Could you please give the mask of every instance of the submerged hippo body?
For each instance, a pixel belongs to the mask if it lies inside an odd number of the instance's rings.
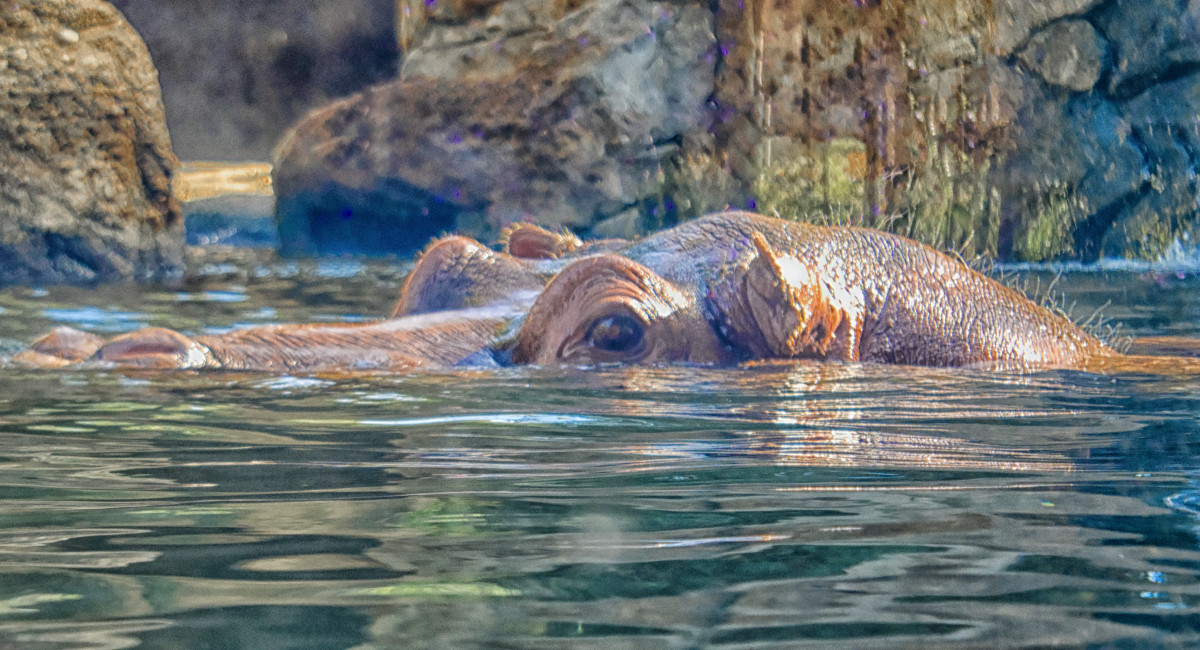
[[[556,234],[528,225],[510,231],[504,252],[493,251],[465,237],[444,237],[427,248],[406,280],[391,318],[368,324],[263,326],[216,336],[187,337],[169,330],[147,328],[105,342],[60,328],[37,342],[23,360],[42,365],[61,365],[83,359],[123,366],[251,369],[273,371],[395,370],[494,363],[561,364],[689,362],[703,364],[734,364],[752,360],[797,358],[945,366],[978,365],[1019,368],[1103,366],[1118,355],[1069,321],[949,257],[910,240],[869,229],[813,226],[742,212],[725,212],[693,220],[633,243],[612,240],[585,244],[569,234]]]

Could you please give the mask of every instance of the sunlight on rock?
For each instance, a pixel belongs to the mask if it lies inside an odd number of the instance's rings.
[[[173,192],[180,201],[188,202],[230,195],[247,195],[268,197],[273,195],[271,176],[272,167],[269,163],[249,162],[238,163],[218,162],[188,162],[182,164],[173,184]]]

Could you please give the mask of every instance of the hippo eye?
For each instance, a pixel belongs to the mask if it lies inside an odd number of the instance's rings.
[[[610,315],[594,321],[587,332],[586,339],[591,346],[602,351],[613,353],[628,353],[640,346],[644,337],[644,329],[641,323],[628,315]]]

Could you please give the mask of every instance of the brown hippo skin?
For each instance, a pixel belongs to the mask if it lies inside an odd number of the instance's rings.
[[[725,212],[699,218],[632,243],[615,240],[585,244],[571,236],[523,225],[507,233],[507,252],[496,252],[465,237],[448,236],[428,246],[405,282],[391,318],[367,324],[261,326],[219,335],[190,338],[169,330],[148,327],[105,342],[62,327],[41,338],[19,362],[61,366],[81,360],[125,366],[163,368],[220,368],[299,372],[393,370],[493,363],[567,364],[680,362],[723,365],[763,359],[812,359],[945,366],[975,365],[1018,369],[1052,368],[1107,369],[1125,359],[1070,322],[959,262],[913,241],[870,229],[814,226],[743,212]]]
[[[941,366],[981,365],[1018,368],[1059,367],[1086,369],[1118,355],[1071,322],[943,254],[910,240],[870,229],[820,226],[779,220],[743,212],[725,212],[690,221],[609,254],[582,259],[557,274],[532,308],[518,335],[512,359],[519,363],[590,363],[598,361],[681,361],[723,363],[775,358],[801,358]],[[610,280],[598,283],[593,277],[602,273]]]
[[[512,316],[500,309],[464,309],[361,324],[289,324],[252,327],[216,336],[189,337],[169,329],[149,327],[123,334],[106,341],[83,341],[78,330],[60,326],[35,341],[31,348],[12,357],[19,364],[46,367],[59,367],[76,364],[153,369],[219,369],[298,373],[325,373],[397,371],[495,363],[484,352]]]
[[[432,242],[421,255],[401,289],[400,297],[389,319],[366,323],[342,324],[288,324],[251,327],[216,336],[188,337],[172,330],[150,327],[122,334],[106,342],[98,336],[67,327],[57,327],[33,342],[30,349],[14,355],[13,361],[28,366],[59,367],[76,364],[155,369],[218,369],[308,373],[395,371],[468,365],[495,365],[489,347],[507,327],[527,311],[553,273],[535,268],[536,263],[493,251],[466,237],[450,236]],[[519,228],[526,236],[549,243],[568,238],[533,226]],[[544,250],[538,257],[550,257]]]

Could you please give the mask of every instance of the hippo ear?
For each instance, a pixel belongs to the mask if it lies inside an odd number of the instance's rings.
[[[733,271],[716,288],[715,302],[728,337],[747,350],[751,358],[805,358],[857,360],[864,314],[862,294],[840,286],[830,269],[817,267],[814,261],[778,254],[759,233],[752,236],[757,255],[748,264]]]
[[[582,244],[580,239],[568,231],[556,233],[532,224],[518,222],[507,227],[501,234],[500,241],[505,252],[514,257],[524,259],[557,259],[576,251]]]

